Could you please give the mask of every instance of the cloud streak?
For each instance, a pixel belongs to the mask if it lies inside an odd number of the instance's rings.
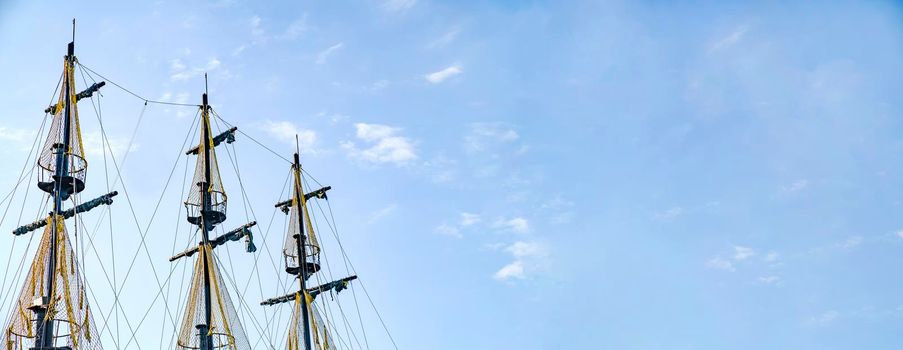
[[[429,73],[424,75],[424,79],[433,84],[438,84],[443,82],[450,78],[451,78],[464,72],[461,67],[457,65],[453,65],[443,69],[435,72]]]

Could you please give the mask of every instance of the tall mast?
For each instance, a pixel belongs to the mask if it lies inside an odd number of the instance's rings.
[[[209,187],[211,182],[210,169],[210,148],[212,145],[210,141],[209,128],[209,114],[207,79],[207,75],[205,73],[205,92],[202,96],[202,141],[205,145],[202,145],[205,168],[204,171],[204,180],[197,185],[201,187],[202,201],[201,222],[202,242],[203,250],[200,256],[202,260],[204,277],[203,281],[204,291],[204,316],[205,324],[196,326],[199,332],[200,344],[201,349],[206,350],[213,350],[213,345],[212,338],[209,332],[209,328],[211,325],[211,284],[209,271],[210,267],[208,263],[209,260],[208,253],[212,251],[209,248],[209,231],[212,225],[208,224],[207,213],[210,212],[211,198]]]
[[[36,316],[36,323],[38,331],[36,335],[36,345],[41,348],[53,348],[54,338],[54,325],[53,314],[48,317],[47,312],[55,293],[55,282],[57,265],[58,231],[63,199],[69,197],[71,189],[63,182],[69,178],[68,160],[67,153],[70,149],[71,117],[71,105],[72,101],[71,80],[74,67],[74,44],[75,22],[73,18],[73,40],[68,44],[67,53],[65,58],[66,66],[64,74],[64,91],[65,95],[63,107],[64,111],[62,143],[56,144],[56,154],[55,185],[52,194],[54,199],[49,254],[49,258],[46,263],[46,280],[44,292],[39,305],[33,305],[32,309]]]
[[[304,216],[302,210],[306,209],[302,204],[302,200],[303,192],[301,186],[301,166],[299,160],[299,154],[295,152],[294,157],[293,171],[295,184],[294,189],[294,200],[298,207],[298,219],[299,231],[294,236],[297,246],[298,253],[296,258],[298,265],[298,270],[299,292],[297,297],[302,299],[300,303],[303,322],[303,329],[305,350],[311,350],[309,316],[306,287],[307,270],[306,265],[306,253],[304,249],[306,237],[304,230]]]

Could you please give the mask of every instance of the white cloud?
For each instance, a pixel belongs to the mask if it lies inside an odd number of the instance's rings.
[[[792,193],[794,192],[798,192],[807,188],[809,183],[807,179],[801,179],[794,182],[788,186],[785,186],[782,188],[784,192],[788,192]]]
[[[380,220],[385,217],[393,213],[397,208],[396,204],[391,204],[383,208],[370,214],[368,221],[368,223],[373,223]]]
[[[436,49],[444,47],[454,41],[457,37],[460,31],[460,27],[455,27],[447,32],[439,38],[427,45],[427,49]]]
[[[255,36],[260,36],[264,34],[264,30],[261,28],[261,24],[262,18],[257,15],[253,15],[249,20],[249,25],[251,29],[251,34]]]
[[[282,38],[287,39],[292,39],[300,36],[306,32],[309,28],[307,22],[308,16],[306,12],[302,17],[296,20],[289,24],[282,36]]]
[[[779,259],[779,255],[777,252],[771,251],[768,253],[767,253],[763,260],[766,262],[772,263],[777,261]]]
[[[665,210],[666,211],[659,212],[655,214],[655,218],[659,220],[665,221],[669,221],[674,219],[680,216],[684,213],[684,209],[680,206],[676,206]]]
[[[180,71],[186,69],[186,67],[184,63],[179,59],[172,59],[170,63],[171,69],[174,71]]]
[[[399,135],[401,129],[384,125],[376,124],[357,123],[355,125],[357,138],[365,142],[371,144],[369,148],[360,149],[352,142],[346,142],[342,143],[342,147],[346,150],[351,157],[371,163],[378,164],[391,163],[399,166],[407,164],[417,158],[416,152],[413,144],[411,140],[405,137]]]
[[[287,121],[273,121],[267,120],[260,125],[259,127],[274,138],[283,142],[294,145],[296,140],[295,138],[297,134],[298,145],[301,150],[309,152],[314,150],[313,148],[317,139],[316,131],[300,128],[291,122]]]
[[[732,46],[739,42],[745,35],[749,29],[748,25],[741,25],[733,30],[730,34],[718,40],[711,45],[709,49],[709,53],[719,50],[727,48]]]
[[[745,260],[755,255],[755,253],[753,249],[747,247],[739,246],[734,246],[734,257],[733,255],[734,260],[740,261]]]
[[[110,151],[118,160],[125,151],[127,147],[129,147],[127,138],[111,137],[108,134],[108,144],[105,145],[101,133],[97,131],[83,133],[82,139],[83,143],[83,147],[87,157],[103,157],[104,153],[110,154]],[[133,152],[138,149],[138,145],[133,143],[128,152]]]
[[[517,241],[512,244],[504,248],[504,251],[511,255],[514,259],[512,262],[504,266],[494,274],[494,278],[500,281],[504,281],[512,279],[527,279],[528,273],[535,272],[541,269],[548,256],[548,250],[545,245],[538,242]]]
[[[706,266],[709,268],[714,269],[727,271],[734,272],[735,269],[731,261],[720,257],[715,257],[706,262]]]
[[[387,0],[382,4],[382,8],[387,11],[394,12],[403,12],[413,7],[417,2],[417,0]]]
[[[806,324],[812,326],[826,326],[831,323],[835,321],[836,319],[840,317],[840,313],[834,310],[828,310],[819,315],[814,316],[805,321]]]
[[[464,142],[465,150],[469,153],[480,153],[499,145],[513,142],[519,139],[520,135],[512,128],[503,123],[471,123],[469,133],[464,137]]]
[[[330,55],[334,52],[344,47],[344,43],[340,42],[318,53],[316,61],[317,64],[324,64]]]
[[[896,235],[902,239],[903,239],[903,230],[899,230],[901,231],[896,232]]]
[[[439,234],[453,237],[458,238],[462,238],[462,236],[458,228],[456,227],[445,224],[442,224],[435,229],[435,232]]]
[[[431,73],[424,75],[424,79],[431,83],[436,84],[441,83],[447,79],[462,73],[463,71],[459,65],[453,65],[441,70]]]
[[[172,73],[170,77],[171,81],[185,81],[201,75],[205,73],[210,73],[221,69],[222,63],[218,58],[214,57],[209,59],[204,66],[189,68],[179,59],[171,60],[171,67]],[[226,76],[228,76],[228,72],[226,72]]]
[[[494,279],[502,281],[513,279],[526,279],[524,264],[522,260],[516,260],[506,265],[500,269],[494,274]]]
[[[547,255],[545,247],[541,244],[537,242],[533,242],[517,241],[505,249],[509,253],[516,258],[521,259],[519,258],[541,257]]]
[[[763,276],[758,278],[758,281],[763,284],[774,285],[780,282],[780,277],[776,276]]]
[[[493,227],[499,229],[506,230],[518,233],[524,233],[529,232],[530,228],[528,220],[522,217],[515,217],[510,219],[500,219],[496,221],[493,225]]]
[[[35,136],[35,132],[23,129],[17,129],[5,127],[0,127],[0,140],[13,142],[20,143],[31,142]]]
[[[480,215],[465,212],[461,212],[463,213],[460,213],[460,222],[459,224],[464,227],[470,226],[478,223],[482,220],[481,219]]]
[[[863,242],[863,238],[860,236],[854,236],[850,237],[846,240],[838,244],[838,247],[845,249],[850,249],[854,248],[858,246]]]

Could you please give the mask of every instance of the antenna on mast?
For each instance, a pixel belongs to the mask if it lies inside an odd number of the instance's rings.
[[[72,23],[72,41],[74,44],[75,38],[76,22],[75,18],[73,18]]]

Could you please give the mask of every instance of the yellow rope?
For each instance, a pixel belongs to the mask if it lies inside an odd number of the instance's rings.
[[[66,233],[64,229],[60,229],[63,225],[63,221],[58,219],[58,245],[59,249],[58,262],[59,265],[58,272],[61,279],[63,292],[63,302],[66,308],[67,318],[70,325],[77,325],[78,323],[73,310],[70,286],[68,276],[68,270],[66,253],[68,253],[66,240]],[[74,348],[78,348],[78,336],[74,333],[78,332],[77,327],[74,331],[70,326],[70,338],[73,344]]]
[[[85,330],[85,339],[90,343],[92,339],[90,325],[89,320],[89,312],[88,308],[85,308],[84,313],[84,322],[83,326]]]
[[[220,288],[218,278],[215,271],[216,269],[212,256],[212,252],[209,245],[205,247],[205,255],[208,262],[208,268],[210,283],[213,284],[215,291],[218,305],[220,309],[223,326],[226,334],[228,343],[233,350],[236,350],[236,346],[231,331],[228,318],[226,314],[226,310],[223,304],[223,297]],[[210,333],[214,329],[210,326]]]
[[[32,331],[32,327],[31,323],[24,310],[22,307],[21,300],[18,304],[18,308],[22,322],[24,323],[26,329],[26,333],[28,337],[32,337],[33,336]],[[11,329],[12,325],[11,327],[10,325],[10,331]]]
[[[305,300],[307,306],[308,316],[311,326],[313,335],[314,333],[314,345],[320,347],[319,334],[317,324],[315,319],[311,302],[312,302],[311,296],[304,290]]]

